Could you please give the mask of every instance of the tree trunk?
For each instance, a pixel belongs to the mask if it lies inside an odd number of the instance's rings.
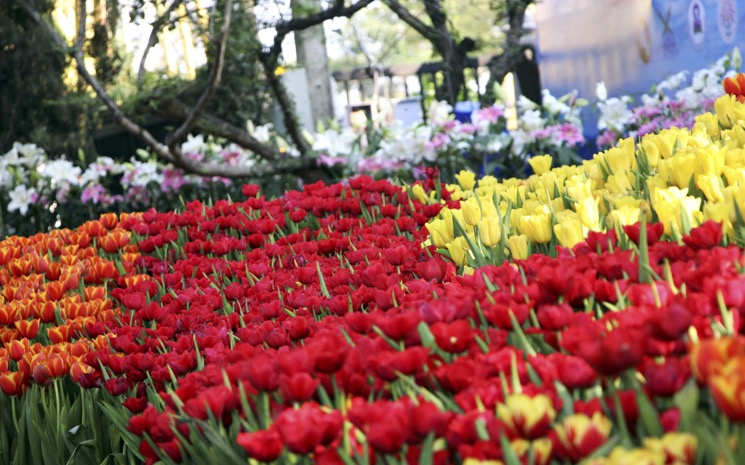
[[[315,127],[320,121],[325,124],[334,118],[334,114],[330,76],[323,23],[300,31],[294,33],[298,66],[305,68],[310,99],[310,106]],[[320,8],[320,2],[316,0],[291,0],[293,13],[309,6]]]
[[[502,54],[491,61],[489,66],[490,70],[490,75],[482,101],[483,105],[489,105],[495,102],[494,84],[502,84],[507,74],[515,70],[520,63],[525,59],[524,51],[521,45],[521,39],[524,32],[523,25],[526,8],[533,0],[505,0],[507,12],[507,17],[509,28],[507,32]]]

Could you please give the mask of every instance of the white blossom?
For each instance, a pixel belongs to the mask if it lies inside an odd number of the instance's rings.
[[[9,194],[10,201],[7,206],[7,210],[10,212],[15,211],[19,211],[21,215],[25,216],[28,212],[29,205],[37,200],[38,194],[34,188],[28,188],[24,185],[17,185]]]
[[[53,184],[62,185],[66,184],[73,185],[79,185],[80,179],[82,172],[81,168],[73,165],[70,161],[64,160],[54,160],[45,163],[39,166],[38,171],[41,176],[50,180]]]

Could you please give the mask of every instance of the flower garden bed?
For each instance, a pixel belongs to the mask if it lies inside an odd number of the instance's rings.
[[[0,463],[164,463],[479,464],[745,464],[745,403],[741,394],[745,376],[745,342],[740,335],[745,304],[742,197],[745,187],[745,104],[739,102],[745,78],[726,81],[729,94],[715,101],[716,114],[699,115],[692,130],[671,129],[620,144],[578,167],[550,168],[550,159],[534,158],[534,175],[525,180],[498,181],[461,172],[458,185],[441,185],[433,169],[424,180],[404,187],[362,176],[333,186],[317,183],[270,201],[252,184],[243,188],[244,201],[189,202],[183,212],[108,214],[74,229],[0,241]]]

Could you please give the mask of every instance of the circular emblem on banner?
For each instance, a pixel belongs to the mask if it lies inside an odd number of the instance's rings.
[[[738,10],[736,0],[719,0],[717,15],[717,20],[719,32],[722,39],[725,43],[732,43],[736,36],[738,20]]]
[[[688,10],[688,32],[695,49],[699,49],[702,48],[705,42],[706,24],[706,14],[702,0],[692,0],[689,5]]]

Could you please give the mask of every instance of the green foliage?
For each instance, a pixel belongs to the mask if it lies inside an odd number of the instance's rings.
[[[207,107],[206,112],[239,127],[245,127],[246,121],[251,120],[260,125],[270,121],[268,110],[269,103],[268,90],[258,58],[261,51],[261,45],[258,39],[256,21],[250,4],[244,0],[235,2],[231,17],[231,24],[225,54],[224,66],[220,85]],[[189,83],[180,95],[187,103],[194,104],[205,88],[216,51],[215,43],[210,43],[207,50],[208,58],[208,65],[199,69],[195,81]],[[225,0],[219,0],[210,21],[210,31],[218,31],[222,25],[221,13]]]
[[[126,465],[142,463],[138,450],[132,448],[131,435],[126,429],[126,419],[128,414],[119,401],[114,399],[104,390],[84,390],[66,377],[57,379],[47,386],[33,386],[20,397],[8,397],[0,392],[0,465],[18,464],[65,465],[69,464],[96,465],[103,463]],[[117,408],[110,408],[114,402]]]
[[[0,106],[2,113],[0,120],[0,153],[5,153],[16,141],[33,142],[55,154],[66,153],[73,155],[81,146],[85,146],[84,132],[90,124],[87,116],[93,104],[92,98],[76,90],[68,89],[63,78],[68,62],[63,51],[53,46],[46,32],[39,28],[28,15],[9,0],[0,0]],[[50,12],[54,6],[49,3],[37,5],[44,14]]]

